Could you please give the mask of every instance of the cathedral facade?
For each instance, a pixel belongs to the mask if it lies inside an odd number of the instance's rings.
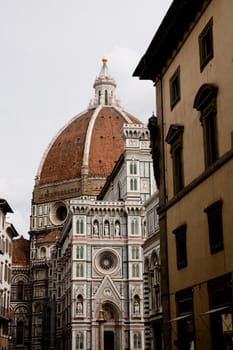
[[[12,349],[23,349],[92,350],[145,349],[144,328],[143,244],[147,236],[146,212],[144,204],[156,190],[151,156],[149,130],[139,120],[123,110],[115,94],[116,85],[108,70],[107,59],[103,57],[103,64],[99,75],[94,82],[95,94],[87,110],[73,118],[53,139],[42,157],[36,178],[32,201],[30,236],[30,260],[16,260],[13,268],[11,305],[14,316],[11,325]]]

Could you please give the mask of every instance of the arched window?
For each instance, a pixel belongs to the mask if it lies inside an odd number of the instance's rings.
[[[99,91],[98,94],[98,104],[100,104],[101,98],[101,91]]]
[[[106,89],[105,92],[105,105],[108,105],[108,93]]]
[[[84,275],[84,267],[82,263],[77,263],[76,268],[76,276],[79,277],[83,277]]]
[[[76,232],[79,234],[83,234],[84,232],[84,223],[83,219],[78,219],[76,225]]]
[[[130,164],[130,174],[132,175],[136,175],[137,173],[137,163],[135,161],[131,161]]]
[[[131,225],[131,234],[133,235],[137,235],[138,233],[138,221],[135,217],[133,220],[132,218]]]
[[[137,333],[134,333],[134,348],[137,349],[141,349],[141,335],[138,331]]]
[[[84,257],[84,247],[82,246],[77,246],[76,249],[76,258],[79,259],[83,259]]]
[[[139,247],[137,246],[133,246],[132,249],[132,259],[139,259]]]
[[[20,320],[20,321],[17,322],[16,329],[16,344],[18,345],[22,345],[24,342],[24,322]]]
[[[131,177],[130,182],[130,191],[137,191],[138,188],[137,183],[137,179],[132,179]]]
[[[76,350],[84,349],[83,333],[78,333],[76,336]]]
[[[17,300],[20,301],[24,300],[24,283],[23,281],[19,281],[17,285]]]
[[[133,183],[134,185],[133,180],[134,179],[130,179],[130,189],[132,192],[134,188],[133,187]]]
[[[45,258],[46,256],[46,248],[45,247],[41,247],[40,252],[40,254],[41,258]]]
[[[132,267],[132,277],[139,277],[139,264],[137,263],[138,264],[133,264]]]

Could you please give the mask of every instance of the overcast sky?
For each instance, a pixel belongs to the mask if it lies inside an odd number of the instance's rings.
[[[132,76],[133,72],[142,56],[145,52],[172,0],[84,0],[0,0],[0,42],[1,46],[0,67],[0,198],[6,198],[15,213],[8,216],[8,221],[13,223],[19,234],[26,236],[29,229],[30,206],[35,176],[43,153],[51,140],[64,124],[77,114],[85,110],[94,94],[93,83],[100,71],[102,64],[101,59],[105,54],[108,58],[108,67],[117,84],[116,94],[124,108],[146,123],[154,110],[154,90],[152,82],[140,80]]]

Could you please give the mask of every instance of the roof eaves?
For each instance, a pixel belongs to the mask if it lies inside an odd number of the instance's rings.
[[[191,24],[195,19],[198,12],[202,10],[204,3],[208,4],[211,0],[174,0],[171,5],[166,14],[154,36],[150,44],[135,70],[132,76],[137,76],[141,79],[147,79],[155,81],[157,76],[160,75],[162,70],[166,65],[167,60],[172,57],[172,54],[184,37],[185,33],[189,30]]]
[[[12,209],[6,200],[2,198],[0,198],[0,207],[3,211],[4,210],[5,213],[13,213],[13,210]]]

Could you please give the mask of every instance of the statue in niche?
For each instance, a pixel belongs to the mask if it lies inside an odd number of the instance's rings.
[[[115,227],[115,235],[118,236],[120,235],[120,226],[119,222],[116,222]]]
[[[98,223],[96,220],[93,225],[93,233],[94,235],[98,235],[99,233],[99,228]]]
[[[104,228],[104,234],[105,236],[109,236],[110,233],[109,228],[109,222],[107,221],[105,221]]]
[[[81,301],[77,301],[76,311],[78,314],[82,314],[83,312],[83,303]]]
[[[140,312],[140,308],[139,301],[136,299],[135,298],[134,305],[134,313],[136,313],[136,314]]]

